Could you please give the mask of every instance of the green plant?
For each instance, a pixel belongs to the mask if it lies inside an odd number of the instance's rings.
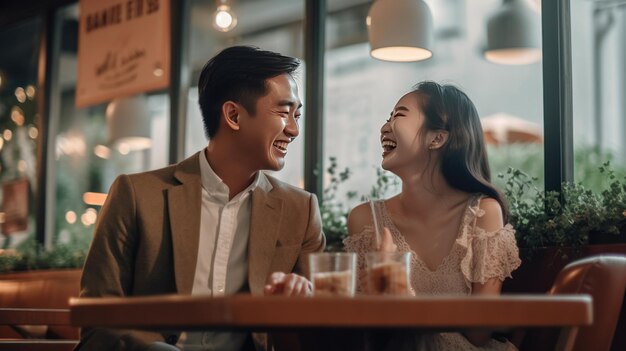
[[[0,273],[19,271],[46,269],[82,268],[89,247],[91,236],[86,236],[82,235],[78,236],[73,235],[66,243],[57,243],[51,250],[45,250],[32,236],[21,243],[13,249],[5,249],[0,255]]]
[[[326,251],[340,251],[343,245],[342,242],[347,234],[347,216],[349,212],[347,205],[338,199],[338,194],[339,186],[349,178],[351,171],[347,168],[341,171],[338,170],[337,162],[335,157],[329,157],[330,164],[326,170],[330,177],[330,181],[328,185],[324,190],[320,205],[320,210],[323,230],[326,236],[327,241],[326,246]],[[356,197],[356,193],[350,190],[346,195],[347,200],[351,200]]]
[[[532,178],[536,178],[532,183],[539,188],[544,188],[544,144],[510,144],[497,146],[489,145],[488,148],[489,164],[493,175],[501,173],[506,173],[508,168],[512,168],[521,170]],[[619,167],[620,162],[616,162],[616,157],[612,152],[604,151],[597,147],[585,145],[577,145],[574,154],[574,181],[580,181],[587,188],[595,192],[601,192],[606,184],[605,175],[597,171],[605,161],[610,161],[617,173],[626,173],[626,169],[623,165]],[[498,188],[503,189],[506,185],[503,178],[493,177],[492,181]]]
[[[550,246],[578,248],[585,244],[603,241],[623,241],[626,229],[626,177],[618,177],[608,161],[599,167],[600,178],[605,179],[605,187],[599,192],[590,190],[581,183],[567,183],[563,185],[562,195],[556,192],[545,192],[535,185],[536,179],[519,170],[511,168],[505,173],[497,176],[505,181],[504,192],[508,199],[511,213],[510,222],[516,230],[517,241],[521,247],[536,248]],[[609,235],[603,239],[599,237]]]

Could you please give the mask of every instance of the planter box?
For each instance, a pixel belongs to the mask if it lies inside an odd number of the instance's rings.
[[[522,260],[522,264],[519,269],[512,273],[513,279],[506,279],[503,285],[502,293],[546,293],[551,287],[557,275],[564,266],[575,260],[593,255],[614,253],[626,256],[626,244],[623,243],[619,244],[595,245],[587,245],[583,247],[577,252],[571,248],[567,248],[559,250],[555,247],[548,247],[535,250],[530,256],[530,250],[524,249],[520,249],[520,256]],[[622,350],[626,350],[626,334],[620,331],[626,330],[626,303],[623,303],[611,350],[613,351]]]

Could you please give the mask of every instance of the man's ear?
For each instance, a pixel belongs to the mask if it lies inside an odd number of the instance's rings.
[[[437,149],[441,148],[447,141],[449,136],[449,132],[445,130],[438,130],[431,133],[429,133],[431,142],[430,142],[428,147],[430,150]]]
[[[241,109],[240,105],[232,101],[227,101],[222,104],[221,114],[224,118],[224,124],[229,128],[233,130],[240,130],[240,119],[239,117]]]

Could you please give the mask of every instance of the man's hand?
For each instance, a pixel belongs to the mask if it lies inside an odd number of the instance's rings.
[[[273,272],[268,278],[264,290],[265,295],[301,296],[312,296],[312,284],[310,281],[303,277],[293,273],[287,274],[280,272]]]

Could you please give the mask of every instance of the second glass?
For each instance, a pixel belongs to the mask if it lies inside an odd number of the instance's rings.
[[[386,252],[371,252],[366,255],[367,271],[367,285],[368,293],[376,295],[409,295],[410,287],[410,266],[411,252],[396,252],[392,253]]]
[[[355,291],[355,283],[356,253],[314,253],[309,256],[311,279],[315,296],[353,296]]]

